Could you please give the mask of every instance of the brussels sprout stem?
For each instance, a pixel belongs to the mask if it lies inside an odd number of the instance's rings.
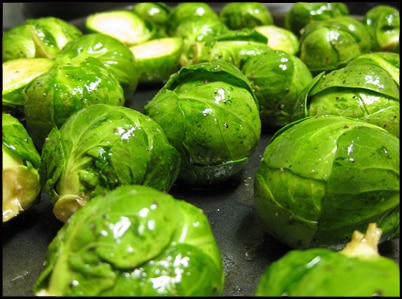
[[[367,228],[366,235],[356,230],[353,234],[351,241],[339,252],[349,257],[366,257],[379,256],[378,249],[378,244],[381,237],[382,232],[381,228],[377,227],[376,223],[370,223]]]

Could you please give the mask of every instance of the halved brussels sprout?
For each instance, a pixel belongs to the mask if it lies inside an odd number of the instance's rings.
[[[295,2],[285,15],[284,23],[284,27],[300,37],[302,29],[308,24],[314,21],[322,21],[330,19],[335,17],[349,15],[349,10],[345,3],[341,2]]]
[[[94,13],[88,16],[87,17],[85,23],[86,30],[90,33],[101,33],[113,37],[127,46],[135,45],[146,41],[152,39],[155,33],[155,28],[151,25],[152,23],[144,21],[143,19],[131,10],[114,10],[112,11],[106,11]]]
[[[307,66],[297,56],[278,50],[271,50],[249,58],[241,68],[242,73],[249,79],[254,89],[259,105],[260,117],[263,125],[278,128],[290,122],[295,104],[299,96],[306,86],[313,80],[313,76]]]
[[[53,211],[55,215],[60,221],[65,222],[76,211],[86,204],[92,197],[122,185],[138,184],[150,186],[162,191],[168,191],[176,179],[180,166],[180,156],[176,149],[170,145],[160,126],[152,119],[133,109],[121,106],[102,104],[96,104],[84,108],[72,115],[68,119],[60,128],[54,127],[47,137],[42,150],[42,163],[40,169],[41,178],[45,191],[49,196],[54,206]]]
[[[309,68],[314,75],[322,71],[329,71],[343,67],[350,61],[360,55],[370,52],[372,45],[371,37],[365,25],[361,22],[351,16],[340,16],[324,21],[316,21],[311,23],[304,27],[300,40],[300,49],[299,56]]]
[[[39,172],[38,171],[41,162],[40,155],[27,131],[21,122],[16,118],[10,114],[6,113],[2,113],[2,166],[3,170],[2,179],[2,206],[3,210],[2,215],[2,219],[3,223],[8,221],[14,218],[32,206],[38,198],[41,189]]]
[[[69,219],[59,231],[48,247],[45,267],[34,285],[35,295],[68,296],[150,296],[154,297],[165,296],[222,296],[224,281],[224,271],[221,255],[207,217],[202,210],[183,200],[179,200],[166,193],[147,186],[130,185],[118,187],[95,197]]]
[[[278,50],[283,51],[290,54],[296,55],[299,51],[300,45],[298,37],[294,33],[287,29],[274,25],[263,25],[259,26],[256,26],[254,29],[262,34],[267,37],[268,41],[268,46],[274,50]]]
[[[364,16],[363,22],[366,26],[371,35],[373,42],[372,51],[395,51],[396,47],[399,42],[400,34],[400,15],[399,10],[394,7],[386,5],[381,5],[379,4],[370,9]]]
[[[400,96],[399,81],[395,82],[396,68],[392,67],[383,68],[384,63],[377,64],[373,63],[368,63],[364,55],[363,58],[352,61],[346,66],[340,69],[332,71],[326,74],[322,73],[316,76],[312,81],[300,94],[296,102],[292,120],[296,120],[305,116],[320,115],[330,114],[350,117],[380,126],[399,138],[400,134]],[[399,60],[399,54],[389,53],[397,56],[393,57]]]
[[[271,14],[267,6],[262,3],[258,2],[229,2],[225,3],[219,13],[219,16],[223,22],[228,28],[232,30],[236,30],[244,28],[253,28],[257,26],[266,25],[273,25],[273,19]]]
[[[125,105],[124,91],[116,78],[97,58],[91,57],[87,57],[86,59],[72,63],[60,64],[56,64],[48,71],[36,77],[28,84],[24,90],[24,96],[25,100],[24,111],[27,129],[37,147],[41,148],[47,136],[53,127],[59,127],[75,112],[90,105],[102,103],[120,106]]]
[[[136,62],[137,70],[139,74],[139,83],[146,84],[165,83],[168,79],[170,75],[179,70],[180,66],[180,57],[182,53],[183,45],[183,39],[180,37],[166,37],[155,39],[130,47],[130,49],[134,55]]]
[[[32,19],[28,19],[22,24],[11,29],[3,34],[2,44],[3,62],[18,58],[28,58],[43,57],[52,59],[56,57],[60,50],[69,42],[83,35],[83,33],[74,25],[56,17],[42,17],[44,18]]]
[[[23,119],[23,113],[25,101],[23,94],[23,90],[28,84],[31,81],[38,76],[48,71],[54,64],[54,60],[47,58],[19,58],[4,62],[2,67],[3,73],[2,105],[3,109],[19,119]]]
[[[268,233],[290,247],[295,248],[325,247],[335,249],[344,246],[356,229],[362,231],[372,222],[376,222],[383,232],[380,242],[399,237],[400,217],[400,152],[399,139],[387,131],[376,125],[345,117],[330,115],[307,117],[289,124],[277,131],[265,149],[256,175],[254,188],[256,211],[263,222]]]
[[[169,19],[170,12],[171,10],[169,6],[165,3],[161,2],[140,2],[133,5],[132,10],[134,12],[144,21],[149,21],[153,23],[156,29],[156,33],[154,38],[168,37],[166,30],[166,25]]]
[[[84,60],[88,57],[93,57],[99,60],[110,72],[114,74],[122,87],[126,99],[133,94],[137,87],[139,74],[138,72],[135,58],[132,52],[124,44],[112,37],[98,33],[90,33],[92,34],[87,34],[69,43],[59,54],[56,59],[58,63],[64,64],[77,62],[78,63]]]
[[[353,297],[400,296],[400,274],[399,265],[393,260],[378,254],[378,241],[383,231],[374,223],[370,223],[365,235],[356,230],[353,234],[352,239],[340,252],[322,248],[314,248],[306,250],[292,250],[270,265],[262,275],[255,291],[255,296],[268,296],[333,297]]]
[[[248,160],[255,151],[260,138],[261,128],[257,99],[247,79],[235,65],[224,61],[213,61],[184,67],[172,75],[166,83],[152,99],[144,106],[144,112],[159,123],[165,132],[171,144],[180,152],[182,163],[178,183],[193,188],[214,187],[232,178],[243,169]]]

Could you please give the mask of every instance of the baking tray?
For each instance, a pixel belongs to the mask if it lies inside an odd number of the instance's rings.
[[[273,132],[263,130],[257,149],[242,172],[232,180],[219,188],[212,190],[191,190],[176,186],[173,186],[169,193],[179,199],[185,200],[201,208],[208,217],[222,256],[226,275],[225,280],[224,296],[252,296],[260,277],[266,268],[274,261],[278,259],[291,249],[273,238],[264,231],[261,223],[255,212],[254,203],[254,179],[263,151],[269,142]],[[3,275],[3,296],[33,296],[33,287],[42,270],[48,246],[62,225],[53,215],[50,201],[46,194],[42,193],[37,203],[29,210],[8,222],[2,225]],[[141,111],[146,103],[152,99],[161,86],[155,85],[139,85],[133,96],[127,99],[126,106]],[[399,239],[384,242],[378,246],[380,254],[393,259],[399,263]],[[277,15],[273,13],[275,24],[281,24],[284,15]],[[84,21],[82,17],[71,22],[81,28]]]

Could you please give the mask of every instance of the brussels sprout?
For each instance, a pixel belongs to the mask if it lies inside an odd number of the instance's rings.
[[[308,24],[314,21],[322,21],[330,19],[336,17],[349,15],[349,10],[345,3],[341,2],[313,2],[309,3],[303,2],[296,2],[292,6],[285,15],[284,24],[284,28],[290,30],[299,37],[300,37],[302,29]]]
[[[99,103],[103,103],[120,106],[125,104],[124,92],[116,78],[98,59],[91,57],[87,57],[86,59],[75,63],[59,64],[55,64],[50,70],[35,78],[28,84],[24,90],[24,96],[25,100],[24,111],[27,129],[36,145],[41,148],[46,137],[53,127],[59,127],[75,112],[85,107]]]
[[[135,45],[144,42],[153,38],[156,29],[153,27],[152,23],[144,21],[143,19],[131,10],[114,10],[110,11],[106,11],[94,13],[88,16],[85,21],[85,27],[88,33],[101,33],[112,37],[118,40],[127,46]]]
[[[350,16],[341,16],[325,21],[318,21],[308,24],[304,29],[300,39],[300,51],[299,56],[314,74],[324,71],[328,71],[340,68],[346,65],[349,61],[358,56],[369,52],[372,46],[371,37],[365,25],[361,22]]]
[[[297,56],[278,50],[271,50],[264,53],[252,57],[245,62],[241,70],[252,84],[259,103],[259,108],[262,124],[267,126],[280,127],[290,122],[296,100],[303,90],[313,79],[313,77],[307,66]]]
[[[58,219],[64,222],[77,210],[83,206],[93,197],[107,190],[113,189],[120,185],[138,184],[147,185],[162,191],[168,191],[176,179],[180,166],[180,156],[176,149],[170,145],[164,133],[158,124],[150,118],[135,110],[127,107],[102,104],[96,104],[84,108],[72,115],[60,128],[54,127],[43,145],[40,172],[44,190],[49,196],[54,206],[53,212]]]
[[[246,28],[238,30],[233,30],[223,33],[212,40],[202,43],[195,43],[192,50],[193,54],[193,64],[218,60],[228,62],[233,64],[240,69],[244,63],[248,59],[270,51],[271,49],[268,45],[266,36],[253,29]]]
[[[221,18],[223,22],[229,29],[236,30],[244,28],[253,28],[257,26],[264,25],[273,25],[273,19],[271,14],[269,10],[263,3],[255,2],[229,2],[225,3],[219,13],[219,17]]]
[[[400,94],[399,85],[390,74],[389,69],[385,69],[380,65],[365,62],[363,58],[352,62],[343,68],[332,71],[326,74],[322,73],[316,76],[313,80],[300,94],[296,101],[295,108],[293,112],[292,121],[308,115],[317,115],[330,114],[350,117],[380,126],[399,138],[400,132]]]
[[[299,51],[300,45],[298,37],[294,33],[287,29],[278,26],[272,25],[262,25],[260,26],[256,26],[254,29],[262,34],[267,37],[268,41],[268,46],[274,50],[278,50],[283,51],[290,54],[296,55]]]
[[[162,38],[154,39],[144,43],[130,47],[130,49],[134,55],[139,75],[139,83],[146,84],[165,83],[171,74],[179,70],[180,64],[180,57],[182,53],[183,45],[183,39],[179,37],[166,37]]]
[[[167,37],[168,35],[166,31],[166,25],[169,19],[170,7],[166,4],[162,2],[140,2],[133,5],[132,11],[136,13],[142,20],[152,22],[156,29],[156,33],[155,38]]]
[[[115,75],[123,89],[124,93],[126,99],[133,94],[137,87],[139,76],[135,58],[130,50],[123,44],[114,38],[100,33],[94,33],[90,34],[87,34],[71,42],[61,51],[56,59],[58,63],[71,63],[75,61],[79,62],[86,59],[88,57],[94,57],[101,61],[106,68]]]
[[[2,182],[3,196],[2,194],[3,219],[3,223],[8,221],[14,218],[32,206],[36,201],[41,189],[39,172],[38,171],[40,164],[40,156],[29,134],[21,122],[16,118],[10,114],[6,113],[2,113],[2,165],[3,169]]]
[[[166,83],[151,100],[144,106],[144,112],[159,123],[165,132],[171,144],[180,152],[182,164],[177,183],[193,188],[215,187],[233,177],[242,170],[255,150],[260,138],[261,128],[257,99],[247,79],[235,65],[223,61],[212,61],[184,67],[172,75]]]
[[[2,99],[3,111],[7,111],[19,119],[23,119],[24,101],[23,90],[28,84],[31,81],[36,77],[48,71],[53,66],[54,62],[53,60],[46,58],[19,58],[4,62],[2,67],[3,71],[3,80]]]
[[[182,38],[184,43],[181,56],[179,61],[181,66],[185,66],[195,64],[194,57],[194,52],[193,47],[198,43],[203,43],[208,42],[225,33],[229,30],[223,22],[219,18],[207,16],[202,16],[194,19],[189,18],[183,20],[177,25],[176,29],[173,34],[173,36]]]
[[[175,33],[180,23],[186,20],[196,21],[200,17],[214,18],[221,21],[218,14],[215,11],[208,3],[204,2],[181,2],[171,9],[169,16],[169,19],[167,23],[167,31],[168,35],[173,36]],[[187,22],[187,24],[191,24],[191,22]]]
[[[388,73],[390,77],[394,80],[399,89],[400,83],[400,55],[396,53],[390,52],[372,52],[370,53],[360,55],[348,63],[348,65],[357,64],[366,64],[370,65],[373,64],[381,68]]]
[[[363,23],[367,26],[368,30],[371,35],[373,42],[372,51],[394,51],[399,41],[400,31],[400,15],[399,10],[394,7],[386,5],[376,5],[367,12],[364,17]]]
[[[399,265],[393,260],[379,255],[377,245],[382,232],[374,223],[370,223],[365,235],[356,230],[353,234],[352,239],[340,252],[322,248],[316,248],[304,250],[292,250],[269,266],[262,275],[255,291],[256,296],[291,296],[346,297],[383,297],[400,296],[400,272]]]
[[[293,248],[325,247],[338,248],[347,242],[355,229],[364,230],[370,222],[376,222],[383,230],[382,241],[399,237],[400,164],[399,151],[399,139],[387,131],[378,126],[345,117],[329,115],[304,118],[286,125],[276,132],[265,149],[256,175],[254,188],[256,211],[265,225],[267,232],[285,244]]]
[[[28,19],[22,24],[11,29],[3,34],[3,45],[2,43],[3,62],[18,58],[28,58],[43,57],[53,59],[66,44],[78,37],[82,36],[82,32],[75,26],[61,19],[54,17],[42,17],[44,18],[32,19]]]
[[[119,187],[94,198],[84,207],[75,213],[59,231],[48,247],[45,267],[34,285],[35,295],[80,296],[216,296],[223,295],[224,273],[220,252],[207,218],[201,209],[183,200],[179,200],[166,193],[154,189],[148,186],[130,185]]]

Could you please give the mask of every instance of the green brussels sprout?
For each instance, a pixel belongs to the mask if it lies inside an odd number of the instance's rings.
[[[375,297],[379,296],[391,297],[400,295],[400,272],[399,265],[392,259],[382,256],[378,252],[378,240],[382,232],[374,223],[370,223],[365,235],[356,230],[352,235],[352,239],[341,251],[335,251],[323,248],[315,248],[304,250],[292,250],[270,265],[262,275],[255,291],[255,296],[292,296],[309,297],[313,296],[322,297]]]
[[[225,33],[229,30],[223,22],[219,18],[208,16],[201,16],[194,19],[189,18],[182,20],[177,26],[175,32],[174,30],[173,36],[182,38],[184,43],[181,56],[179,61],[181,66],[185,66],[198,63],[194,61],[194,53],[193,47],[198,43],[203,43],[208,42],[221,35]]]
[[[82,207],[93,197],[105,191],[113,189],[121,185],[138,184],[150,186],[162,191],[168,191],[176,179],[180,166],[180,156],[176,149],[170,145],[160,126],[150,118],[135,110],[127,107],[104,104],[95,104],[82,109],[69,117],[67,121],[60,128],[54,127],[50,133],[43,146],[41,157],[42,161],[40,172],[42,183],[54,206],[53,213],[60,221],[65,222],[74,212]]]
[[[76,26],[56,17],[42,17],[44,18],[32,19],[28,19],[22,24],[11,29],[3,34],[3,42],[2,46],[3,62],[18,58],[28,58],[43,57],[52,59],[56,57],[60,50],[69,42],[83,35],[83,34]]]
[[[99,33],[111,36],[127,46],[135,45],[146,41],[152,39],[156,31],[156,29],[151,22],[147,22],[131,10],[114,10],[110,11],[104,11],[91,14],[85,18],[85,27],[88,33]]]
[[[348,63],[348,65],[359,64],[366,64],[370,65],[373,64],[381,68],[389,74],[391,78],[392,78],[399,88],[400,84],[400,55],[396,53],[392,52],[373,52],[369,53],[360,55]]]
[[[139,83],[144,84],[148,84],[165,83],[168,79],[170,75],[179,70],[180,66],[180,59],[184,45],[183,39],[180,37],[164,37],[155,39],[130,47],[130,49],[134,55],[139,76]]]
[[[380,126],[399,138],[400,134],[400,98],[399,80],[395,81],[394,75],[399,75],[399,62],[397,71],[396,66],[385,69],[383,67],[384,63],[378,64],[370,63],[366,63],[365,55],[363,58],[352,61],[346,67],[332,71],[326,74],[322,73],[316,76],[313,80],[300,94],[296,102],[292,118],[294,120],[307,116],[330,114],[350,117]],[[399,61],[399,54],[393,57]],[[390,75],[390,71],[395,73]]]
[[[370,222],[376,222],[383,230],[382,241],[399,237],[400,166],[399,139],[379,126],[350,118],[332,115],[307,117],[284,126],[276,132],[265,149],[256,174],[254,187],[256,211],[263,222],[268,233],[283,243],[293,248],[302,248],[319,247],[338,248],[347,242],[355,229],[363,231]]]
[[[341,2],[313,2],[309,3],[303,2],[298,2],[293,4],[291,8],[286,12],[284,20],[284,28],[289,30],[295,34],[300,37],[302,29],[308,24],[314,21],[322,21],[330,19],[336,17],[349,15],[349,10],[345,3]]]
[[[268,45],[267,39],[263,34],[253,29],[246,28],[238,30],[231,30],[218,36],[214,39],[201,43],[195,43],[192,48],[193,64],[212,61],[216,60],[228,62],[234,64],[237,68],[242,68],[242,66],[248,59],[270,51],[271,49]]]
[[[96,58],[92,57],[88,57],[83,60],[75,63],[55,64],[49,71],[42,74],[33,79],[26,87],[23,94],[25,99],[24,112],[27,129],[37,147],[41,148],[45,139],[53,127],[59,127],[75,112],[85,107],[95,104],[102,103],[121,106],[125,104],[124,91],[114,75]]]
[[[300,49],[299,56],[314,74],[324,71],[328,71],[340,68],[346,65],[352,59],[362,54],[370,52],[372,46],[371,37],[365,25],[361,22],[351,16],[340,16],[324,21],[319,21],[313,22],[304,27],[300,40]]]
[[[219,15],[215,11],[208,3],[204,2],[180,2],[170,10],[169,19],[167,23],[167,32],[169,36],[173,36],[175,33],[180,23],[186,20],[190,20],[195,21],[199,18],[209,17],[214,18],[220,20]],[[191,25],[191,22],[187,22],[187,24]]]
[[[235,65],[223,61],[212,61],[184,67],[172,75],[162,88],[158,92],[144,107],[144,113],[152,118],[161,125],[171,143],[181,154],[181,167],[177,183],[192,188],[213,188],[233,177],[242,170],[251,156],[255,151],[260,138],[261,128],[257,99],[247,79]]]
[[[11,114],[21,120],[24,118],[23,112],[25,99],[24,101],[23,91],[30,81],[31,81],[36,77],[48,71],[54,64],[54,60],[47,58],[18,58],[4,62],[2,67],[3,73],[3,78],[2,101],[3,112],[5,111]]]
[[[93,198],[86,206],[76,212],[61,228],[48,247],[45,266],[34,286],[35,295],[70,296],[150,296],[154,297],[165,296],[222,296],[224,283],[224,272],[220,252],[208,220],[202,210],[183,200],[179,200],[164,192],[142,185],[122,186]]]
[[[257,2],[229,2],[225,3],[219,13],[219,16],[223,22],[228,28],[232,30],[236,30],[244,28],[253,28],[257,26],[266,25],[273,25],[273,19],[271,14],[269,10],[263,3]]]
[[[267,37],[268,41],[268,45],[271,49],[283,51],[287,53],[295,55],[299,53],[300,43],[298,37],[294,33],[287,29],[274,25],[262,25],[260,26],[256,26],[254,29],[262,34]]]
[[[372,51],[395,51],[396,46],[399,42],[400,30],[400,15],[399,10],[394,7],[386,5],[376,5],[367,12],[364,16],[363,24],[364,23],[368,29],[373,41]]]
[[[106,68],[115,75],[123,89],[124,93],[126,99],[134,93],[137,87],[139,79],[139,75],[135,58],[130,50],[123,44],[114,38],[100,33],[90,33],[92,34],[87,34],[67,44],[63,50],[61,51],[56,59],[58,63],[70,63],[75,61],[79,62],[86,59],[88,57],[94,57],[101,61]]]
[[[252,57],[245,62],[241,70],[250,81],[253,86],[259,105],[260,116],[262,124],[266,126],[280,127],[290,122],[294,107],[299,95],[309,83],[313,80],[313,76],[307,66],[297,56],[278,50],[271,50],[264,53]]]
[[[155,38],[168,37],[166,30],[166,25],[169,19],[170,7],[166,3],[162,2],[140,2],[133,5],[132,11],[136,13],[142,20],[147,21],[154,23],[157,32]]]
[[[2,218],[4,223],[14,218],[32,206],[36,201],[41,189],[40,178],[38,170],[40,166],[40,155],[27,131],[21,122],[16,118],[10,114],[2,112],[2,166],[3,170],[2,181],[2,208],[3,206]]]

